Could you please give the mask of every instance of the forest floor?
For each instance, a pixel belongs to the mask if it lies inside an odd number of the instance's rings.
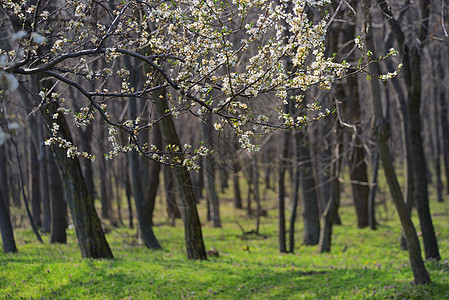
[[[0,254],[0,298],[25,299],[386,299],[448,299],[449,294],[449,206],[447,198],[445,203],[432,203],[432,210],[442,258],[440,262],[426,262],[433,283],[423,286],[411,285],[412,275],[406,252],[399,249],[400,231],[399,223],[392,204],[378,206],[378,229],[374,231],[367,229],[357,229],[355,225],[354,208],[347,203],[339,210],[343,225],[334,227],[332,252],[328,254],[318,254],[316,246],[301,246],[302,228],[302,217],[298,214],[295,254],[282,254],[278,253],[277,218],[274,201],[262,203],[268,210],[268,216],[261,218],[260,235],[243,235],[239,224],[247,231],[255,230],[255,219],[246,217],[245,211],[234,209],[230,200],[222,205],[222,218],[223,228],[213,228],[205,222],[204,200],[199,207],[204,226],[203,232],[207,249],[217,249],[219,257],[212,257],[207,261],[188,261],[186,257],[181,220],[177,222],[176,228],[164,223],[166,218],[156,218],[155,232],[164,249],[159,251],[150,251],[143,247],[136,235],[136,229],[108,227],[107,239],[115,256],[113,260],[100,260],[82,259],[76,241],[73,228],[68,230],[68,245],[48,245],[48,235],[44,235],[44,244],[37,243],[32,231],[26,228],[15,228],[15,234],[19,250],[17,254]],[[163,212],[160,204],[155,214]],[[415,226],[419,222],[414,215]]]

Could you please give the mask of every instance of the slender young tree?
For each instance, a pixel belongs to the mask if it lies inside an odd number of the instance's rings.
[[[287,252],[286,243],[286,237],[285,214],[285,207],[286,189],[286,185],[285,181],[287,166],[287,162],[289,155],[289,150],[290,148],[289,143],[290,137],[290,132],[284,131],[282,138],[283,142],[282,145],[282,153],[279,164],[278,187],[279,188],[278,195],[278,219],[279,227],[278,231],[279,241],[279,250],[282,254]],[[288,113],[288,105],[285,106],[286,113]]]
[[[392,161],[388,141],[389,134],[382,107],[379,82],[374,79],[370,81],[370,89],[374,116],[373,125],[373,129],[379,151],[379,155],[383,165],[385,175],[390,189],[391,195],[400,219],[407,243],[408,252],[415,284],[424,284],[430,282],[430,278],[422,259],[420,246],[417,234],[409,213],[404,201],[401,190]],[[375,53],[375,47],[372,36],[371,13],[371,0],[363,0],[364,22],[363,32],[365,33],[366,47]],[[368,69],[371,74],[380,75],[379,66],[373,63]]]
[[[403,49],[403,61],[404,65],[403,69],[408,89],[408,95],[407,104],[409,125],[408,132],[410,139],[410,144],[411,154],[413,158],[413,170],[416,201],[420,223],[424,244],[424,250],[427,259],[431,259],[440,260],[439,250],[434,228],[430,212],[428,196],[428,184],[426,166],[426,161],[423,148],[423,142],[422,138],[420,109],[422,84],[421,73],[421,57],[428,34],[430,1],[424,0],[419,2],[420,8],[420,20],[417,38],[418,43],[410,44],[405,42],[405,37],[400,24],[394,17],[390,7],[378,0],[379,6],[386,17],[389,23],[393,33],[398,43]]]

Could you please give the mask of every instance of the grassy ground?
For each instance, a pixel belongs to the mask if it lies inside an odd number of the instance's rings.
[[[441,262],[426,262],[433,282],[425,286],[415,286],[411,284],[412,276],[406,253],[398,249],[400,232],[397,218],[391,203],[388,208],[388,217],[383,206],[379,206],[379,230],[356,230],[353,207],[343,206],[340,212],[344,225],[335,227],[332,252],[328,254],[318,254],[315,247],[301,246],[301,218],[298,222],[295,254],[279,254],[277,250],[276,213],[272,208],[262,220],[260,231],[265,237],[251,236],[243,240],[236,220],[248,231],[255,228],[255,220],[246,218],[244,212],[235,210],[230,202],[223,205],[223,230],[204,225],[205,244],[208,249],[213,247],[219,251],[219,257],[202,262],[186,260],[182,228],[179,221],[176,227],[161,224],[154,229],[164,248],[162,251],[149,251],[140,245],[134,230],[126,229],[113,229],[106,235],[115,256],[114,260],[99,260],[81,259],[73,229],[69,230],[69,243],[65,245],[38,244],[30,230],[18,228],[15,233],[19,250],[18,254],[0,254],[0,298],[25,299],[372,299],[449,299],[449,217],[447,204],[432,203],[432,209],[442,257]],[[201,206],[201,217],[204,221],[204,207]],[[267,201],[263,206],[271,207]],[[46,243],[49,236],[44,236]]]

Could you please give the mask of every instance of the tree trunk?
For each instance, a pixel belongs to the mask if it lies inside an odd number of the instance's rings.
[[[129,172],[130,174],[129,167],[129,160],[127,157],[125,164],[125,190],[127,202],[128,210],[129,226],[131,229],[134,228],[132,201],[131,202],[132,191]]]
[[[151,213],[151,206],[148,198],[145,194],[145,189],[143,185],[147,186],[148,182],[145,182],[146,176],[142,177],[142,173],[146,171],[142,169],[142,164],[140,163],[139,154],[135,151],[128,152],[128,154],[131,185],[135,202],[137,217],[138,220],[142,238],[146,247],[153,249],[158,249],[162,248],[154,234]],[[130,120],[134,120],[137,116],[137,106],[135,98],[129,98],[129,104],[128,111]],[[153,189],[158,187],[149,187]]]
[[[105,158],[101,157],[99,160],[99,167],[101,176],[100,181],[100,191],[101,213],[101,217],[106,220],[111,220],[112,209],[111,205],[112,200],[110,186],[109,182],[110,182],[109,166]]]
[[[146,185],[146,193],[148,205],[148,213],[152,225],[153,223],[153,214],[156,202],[156,198],[158,189],[159,188],[160,178],[161,164],[158,162],[150,160],[148,164],[148,178],[146,183],[142,183]],[[160,149],[162,149],[163,145],[161,133],[158,124],[153,128],[152,137],[152,144],[156,145]]]
[[[240,164],[237,157],[233,157],[233,164],[232,177],[233,183],[234,203],[234,207],[238,209],[242,209],[242,200],[239,182],[239,178]]]
[[[4,195],[3,191],[3,187],[4,186],[0,185],[0,228],[2,237],[3,249],[3,253],[14,253],[18,251],[15,242],[13,230],[11,223],[8,207],[3,195]],[[3,146],[0,146],[0,152],[4,151]]]
[[[191,181],[188,171],[185,167],[177,166],[172,169],[173,171],[180,198],[180,204],[181,214],[183,219],[185,232],[185,240],[188,259],[196,259],[203,260],[207,259],[207,256],[203,240],[201,225],[193,193]],[[159,123],[163,139],[165,145],[171,145],[178,146],[181,151],[182,147],[177,134],[172,118],[164,115],[169,108],[166,98],[156,100],[154,104],[156,109],[158,118],[164,117]],[[178,155],[181,162],[184,160],[182,155]]]
[[[439,111],[439,89],[434,87],[434,97],[432,102],[433,118],[433,122],[430,122],[430,129],[434,129],[433,130],[434,134],[434,153],[433,157],[435,170],[436,182],[437,202],[443,202],[443,184],[441,174],[441,167],[440,162],[441,152],[440,135],[439,117],[438,113]],[[432,134],[432,130],[431,130],[430,134]]]
[[[174,186],[172,170],[168,166],[164,166],[163,168],[164,184],[166,198],[167,210],[170,221],[171,219],[172,226],[175,226],[175,220],[179,218],[181,218],[181,216],[176,196],[176,192]]]
[[[348,145],[348,154],[349,176],[351,181],[352,195],[357,217],[357,224],[358,228],[363,228],[369,226],[368,215],[368,202],[369,192],[367,170],[367,165],[365,161],[365,153],[362,142],[360,138],[362,134],[361,119],[360,97],[358,90],[358,80],[357,76],[349,76],[346,80],[344,95],[344,100],[341,104],[344,112],[345,120],[355,127],[351,128],[344,128],[348,139],[351,141]],[[347,16],[350,20],[341,26],[342,40],[343,44],[350,42],[357,36],[356,31],[356,21],[355,14],[349,13]],[[349,61],[355,61],[356,59],[353,51],[345,57]],[[350,2],[356,5],[356,1]]]
[[[373,128],[378,147],[380,157],[383,164],[385,174],[390,190],[392,198],[399,216],[404,233],[406,238],[411,266],[414,277],[414,283],[419,284],[424,284],[430,282],[430,278],[421,256],[421,251],[418,237],[406,206],[404,202],[401,189],[398,182],[392,161],[390,151],[388,145],[388,139],[389,133],[382,109],[382,105],[380,97],[380,88],[377,80],[370,80],[370,88],[374,115]],[[363,0],[365,22],[363,31],[366,33],[366,44],[368,48],[375,53],[374,43],[372,38],[371,15],[370,11],[371,5],[371,0]],[[373,74],[379,74],[379,66],[373,63],[368,70]]]
[[[449,194],[449,132],[448,109],[448,104],[446,101],[445,93],[445,89],[441,89],[441,94],[439,95],[440,107],[441,105],[440,116],[442,133],[443,153],[443,158],[445,170],[446,182],[446,194]]]
[[[256,213],[256,228],[255,230],[256,234],[259,234],[260,224],[260,219],[263,212],[263,210],[261,206],[261,202],[259,190],[259,172],[257,164],[257,157],[256,155],[252,155],[251,164],[252,166],[251,171],[251,175],[253,178],[252,182],[253,180],[254,190],[253,188],[254,194],[254,198],[256,205],[257,210]]]
[[[96,194],[95,190],[94,175],[92,166],[92,162],[89,160],[84,160],[83,164],[84,168],[83,173],[85,177],[88,192],[93,200],[94,199],[95,199]],[[85,127],[81,134],[82,137],[83,147],[87,153],[92,153],[92,149],[93,125],[95,123],[91,123]]]
[[[295,226],[297,215],[297,210],[299,199],[300,180],[301,172],[300,167],[297,162],[294,166],[293,190],[292,208],[290,217],[289,228],[289,246],[288,253],[294,253],[295,241]],[[301,141],[300,134],[297,130],[293,134],[295,145],[295,161],[298,162],[300,161],[300,154],[299,150],[301,146]]]
[[[330,252],[331,250],[331,246],[333,226],[334,225],[338,215],[338,210],[340,206],[340,184],[339,179],[342,160],[342,156],[341,152],[343,151],[342,137],[343,131],[339,124],[335,124],[335,145],[333,158],[334,162],[332,163],[331,172],[332,177],[330,183],[330,197],[326,205],[324,212],[321,217],[323,225],[320,232],[320,235],[318,251],[319,253]]]
[[[286,237],[285,214],[285,200],[286,194],[285,179],[285,175],[287,167],[287,160],[289,156],[289,140],[290,132],[286,131],[283,134],[283,146],[282,155],[279,164],[279,171],[278,186],[279,190],[278,195],[278,226],[279,250],[282,254],[287,252],[286,243]],[[288,108],[286,105],[286,111]]]
[[[117,207],[117,217],[118,221],[117,226],[121,227],[123,226],[122,207],[122,198],[123,192],[122,185],[124,181],[123,178],[123,170],[121,170],[122,160],[123,159],[117,159],[114,161],[113,168],[114,183],[115,189],[114,197]]]
[[[411,145],[409,133],[409,124],[407,106],[405,95],[398,77],[395,77],[390,80],[391,82],[391,86],[395,89],[396,99],[396,104],[399,111],[400,122],[401,126],[403,149],[406,151],[403,151],[406,159],[405,170],[406,176],[405,199],[411,213],[413,205],[415,201],[415,188],[413,168],[413,157],[411,153]],[[388,72],[394,72],[395,70],[393,65],[390,60],[387,60],[386,64]]]
[[[376,148],[374,155],[373,161],[372,180],[370,186],[368,205],[369,219],[369,225],[370,229],[375,230],[377,225],[377,222],[375,218],[375,196],[377,187],[377,183],[379,164],[379,155],[377,150]]]
[[[110,182],[111,182],[110,174],[109,169],[109,165],[104,156],[99,158],[100,187],[100,193],[101,213],[101,217],[103,220],[107,220],[111,221],[112,211],[112,199]],[[99,138],[104,144],[107,140],[106,133],[107,131],[107,127],[100,123],[100,131]],[[88,190],[92,198],[91,191]]]
[[[36,147],[31,141],[29,144],[29,150],[30,172],[30,178],[29,182],[31,183],[31,207],[32,215],[37,227],[42,227],[41,208],[41,197],[39,177],[40,173],[37,153],[36,151]]]
[[[300,156],[300,163],[302,164],[300,180],[302,192],[302,213],[304,221],[304,226],[303,241],[304,245],[316,245],[319,243],[320,229],[320,220],[317,195],[316,190],[316,185],[314,180],[308,139],[307,132],[301,130],[299,133],[301,141],[299,150]]]
[[[63,196],[64,193],[63,184],[61,180],[57,165],[52,156],[49,156],[49,160],[47,164],[49,184],[49,188],[51,213],[51,222],[50,239],[50,243],[61,243],[66,244],[67,240],[67,235],[66,231],[67,225],[67,205],[66,201]]]
[[[40,179],[40,186],[42,205],[42,231],[49,233],[51,230],[51,210],[49,190],[49,182],[48,178],[49,178],[47,166],[50,155],[49,149],[45,145],[41,144],[40,149],[39,161]]]
[[[64,191],[70,210],[82,256],[88,258],[114,258],[108,244],[101,226],[101,222],[95,209],[93,200],[88,193],[85,181],[83,176],[78,158],[67,158],[66,150],[55,145],[52,145],[52,150],[61,178],[64,178],[63,185]],[[72,141],[71,134],[65,119],[61,114],[57,119],[53,121],[52,116],[57,110],[57,104],[50,103],[41,110],[47,122],[59,124],[59,133],[64,140]]]
[[[420,68],[421,54],[422,49],[413,49],[410,55],[410,63],[412,79],[412,85],[409,89],[408,109],[410,125],[409,130],[412,154],[414,159],[414,164],[413,162],[417,206],[424,245],[425,255],[427,259],[432,259],[439,260],[440,258],[438,246],[429,207],[428,198],[428,187],[426,167],[426,162],[423,147],[421,132],[420,103],[421,103],[421,72]]]
[[[10,203],[9,198],[10,197],[8,180],[7,165],[7,158],[6,156],[7,152],[6,145],[0,145],[0,178],[1,186],[0,191],[2,194],[7,209],[9,214],[9,207]]]
[[[221,223],[219,211],[219,199],[216,191],[215,176],[215,170],[214,166],[215,162],[213,156],[212,158],[212,153],[204,158],[204,162],[205,182],[207,194],[207,199],[210,204],[211,219],[213,227],[221,227]],[[205,114],[205,120],[201,123],[202,129],[202,133],[205,145],[210,151],[214,151],[213,132],[212,115],[210,112]]]
[[[389,7],[384,2],[377,0],[379,6],[388,18],[392,32],[400,45],[403,49],[403,60],[404,64],[403,71],[405,75],[408,88],[408,98],[407,103],[409,123],[408,131],[410,142],[411,154],[413,158],[413,168],[416,200],[423,239],[426,258],[431,259],[440,259],[439,251],[428,204],[427,175],[426,163],[423,149],[421,133],[420,102],[421,104],[421,55],[423,51],[423,44],[428,35],[429,25],[429,10],[430,4],[429,0],[424,0],[419,2],[421,10],[421,21],[418,35],[416,40],[418,40],[418,45],[410,45],[405,43],[405,37],[398,21],[394,19],[393,15]]]

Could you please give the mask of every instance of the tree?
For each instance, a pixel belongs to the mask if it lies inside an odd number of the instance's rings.
[[[421,89],[422,85],[420,63],[421,65],[421,54],[427,38],[429,29],[429,17],[430,1],[422,0],[420,4],[421,19],[416,37],[417,43],[409,44],[405,42],[405,36],[400,26],[400,23],[395,19],[391,10],[385,3],[379,3],[379,7],[387,18],[393,33],[400,46],[403,47],[403,55],[404,71],[408,88],[408,94],[407,105],[409,125],[408,128],[408,134],[410,138],[410,146],[411,154],[414,159],[412,164],[414,180],[416,201],[418,210],[418,214],[424,242],[424,247],[426,258],[440,260],[438,245],[430,213],[428,195],[426,164],[421,133],[421,119],[420,115]]]
[[[89,258],[114,258],[108,244],[101,226],[101,222],[95,209],[93,200],[88,192],[86,183],[83,176],[78,158],[68,159],[66,151],[62,148],[52,144],[52,152],[61,177],[65,194],[70,210],[82,256]],[[53,131],[58,126],[59,137],[59,142],[64,143],[71,143],[72,138],[67,124],[63,115],[58,115],[58,106],[54,103],[49,103],[46,107],[46,111],[42,110],[44,117],[47,121],[51,120]]]
[[[50,154],[48,165],[48,173],[49,189],[51,208],[51,220],[50,239],[50,243],[61,243],[65,244],[67,241],[67,234],[66,230],[67,226],[67,206],[66,199],[64,199],[64,192],[63,185],[54,157]]]
[[[430,282],[430,278],[421,256],[421,250],[417,234],[409,213],[403,198],[401,189],[398,182],[392,161],[390,150],[388,144],[388,126],[385,121],[384,115],[382,109],[382,104],[380,100],[380,89],[378,81],[374,79],[370,81],[370,89],[374,116],[373,127],[374,132],[379,151],[379,155],[382,161],[385,174],[395,206],[399,216],[406,240],[409,254],[409,258],[414,277],[415,284],[424,284]],[[364,25],[364,29],[366,44],[369,49],[375,49],[372,37],[371,14],[371,0],[364,0],[363,4],[364,16],[365,20]],[[368,70],[371,74],[380,75],[379,66],[373,63]]]
[[[13,252],[17,252],[17,248],[15,242],[13,230],[10,218],[8,203],[7,203],[5,195],[7,195],[3,190],[5,185],[1,184],[0,187],[0,229],[2,237],[3,249],[5,253]],[[4,141],[4,135],[0,139],[0,152],[4,154],[5,148]],[[6,162],[2,160],[0,162],[2,165],[1,169],[3,169],[3,164]],[[0,134],[5,134],[1,127],[0,128]]]
[[[14,236],[8,209],[6,205],[6,202],[4,198],[2,193],[0,193],[0,228],[2,237],[3,249],[4,253],[17,252],[17,248],[15,242]],[[1,187],[0,191],[1,192]]]
[[[215,177],[215,161],[213,155],[209,155],[204,158],[204,165],[205,181],[207,200],[211,208],[211,216],[213,227],[221,227],[221,223],[219,211],[219,200],[218,195],[216,191]],[[212,114],[209,112],[205,113],[204,120],[201,126],[202,128],[202,133],[205,145],[209,150],[214,150],[214,140],[212,118]]]

